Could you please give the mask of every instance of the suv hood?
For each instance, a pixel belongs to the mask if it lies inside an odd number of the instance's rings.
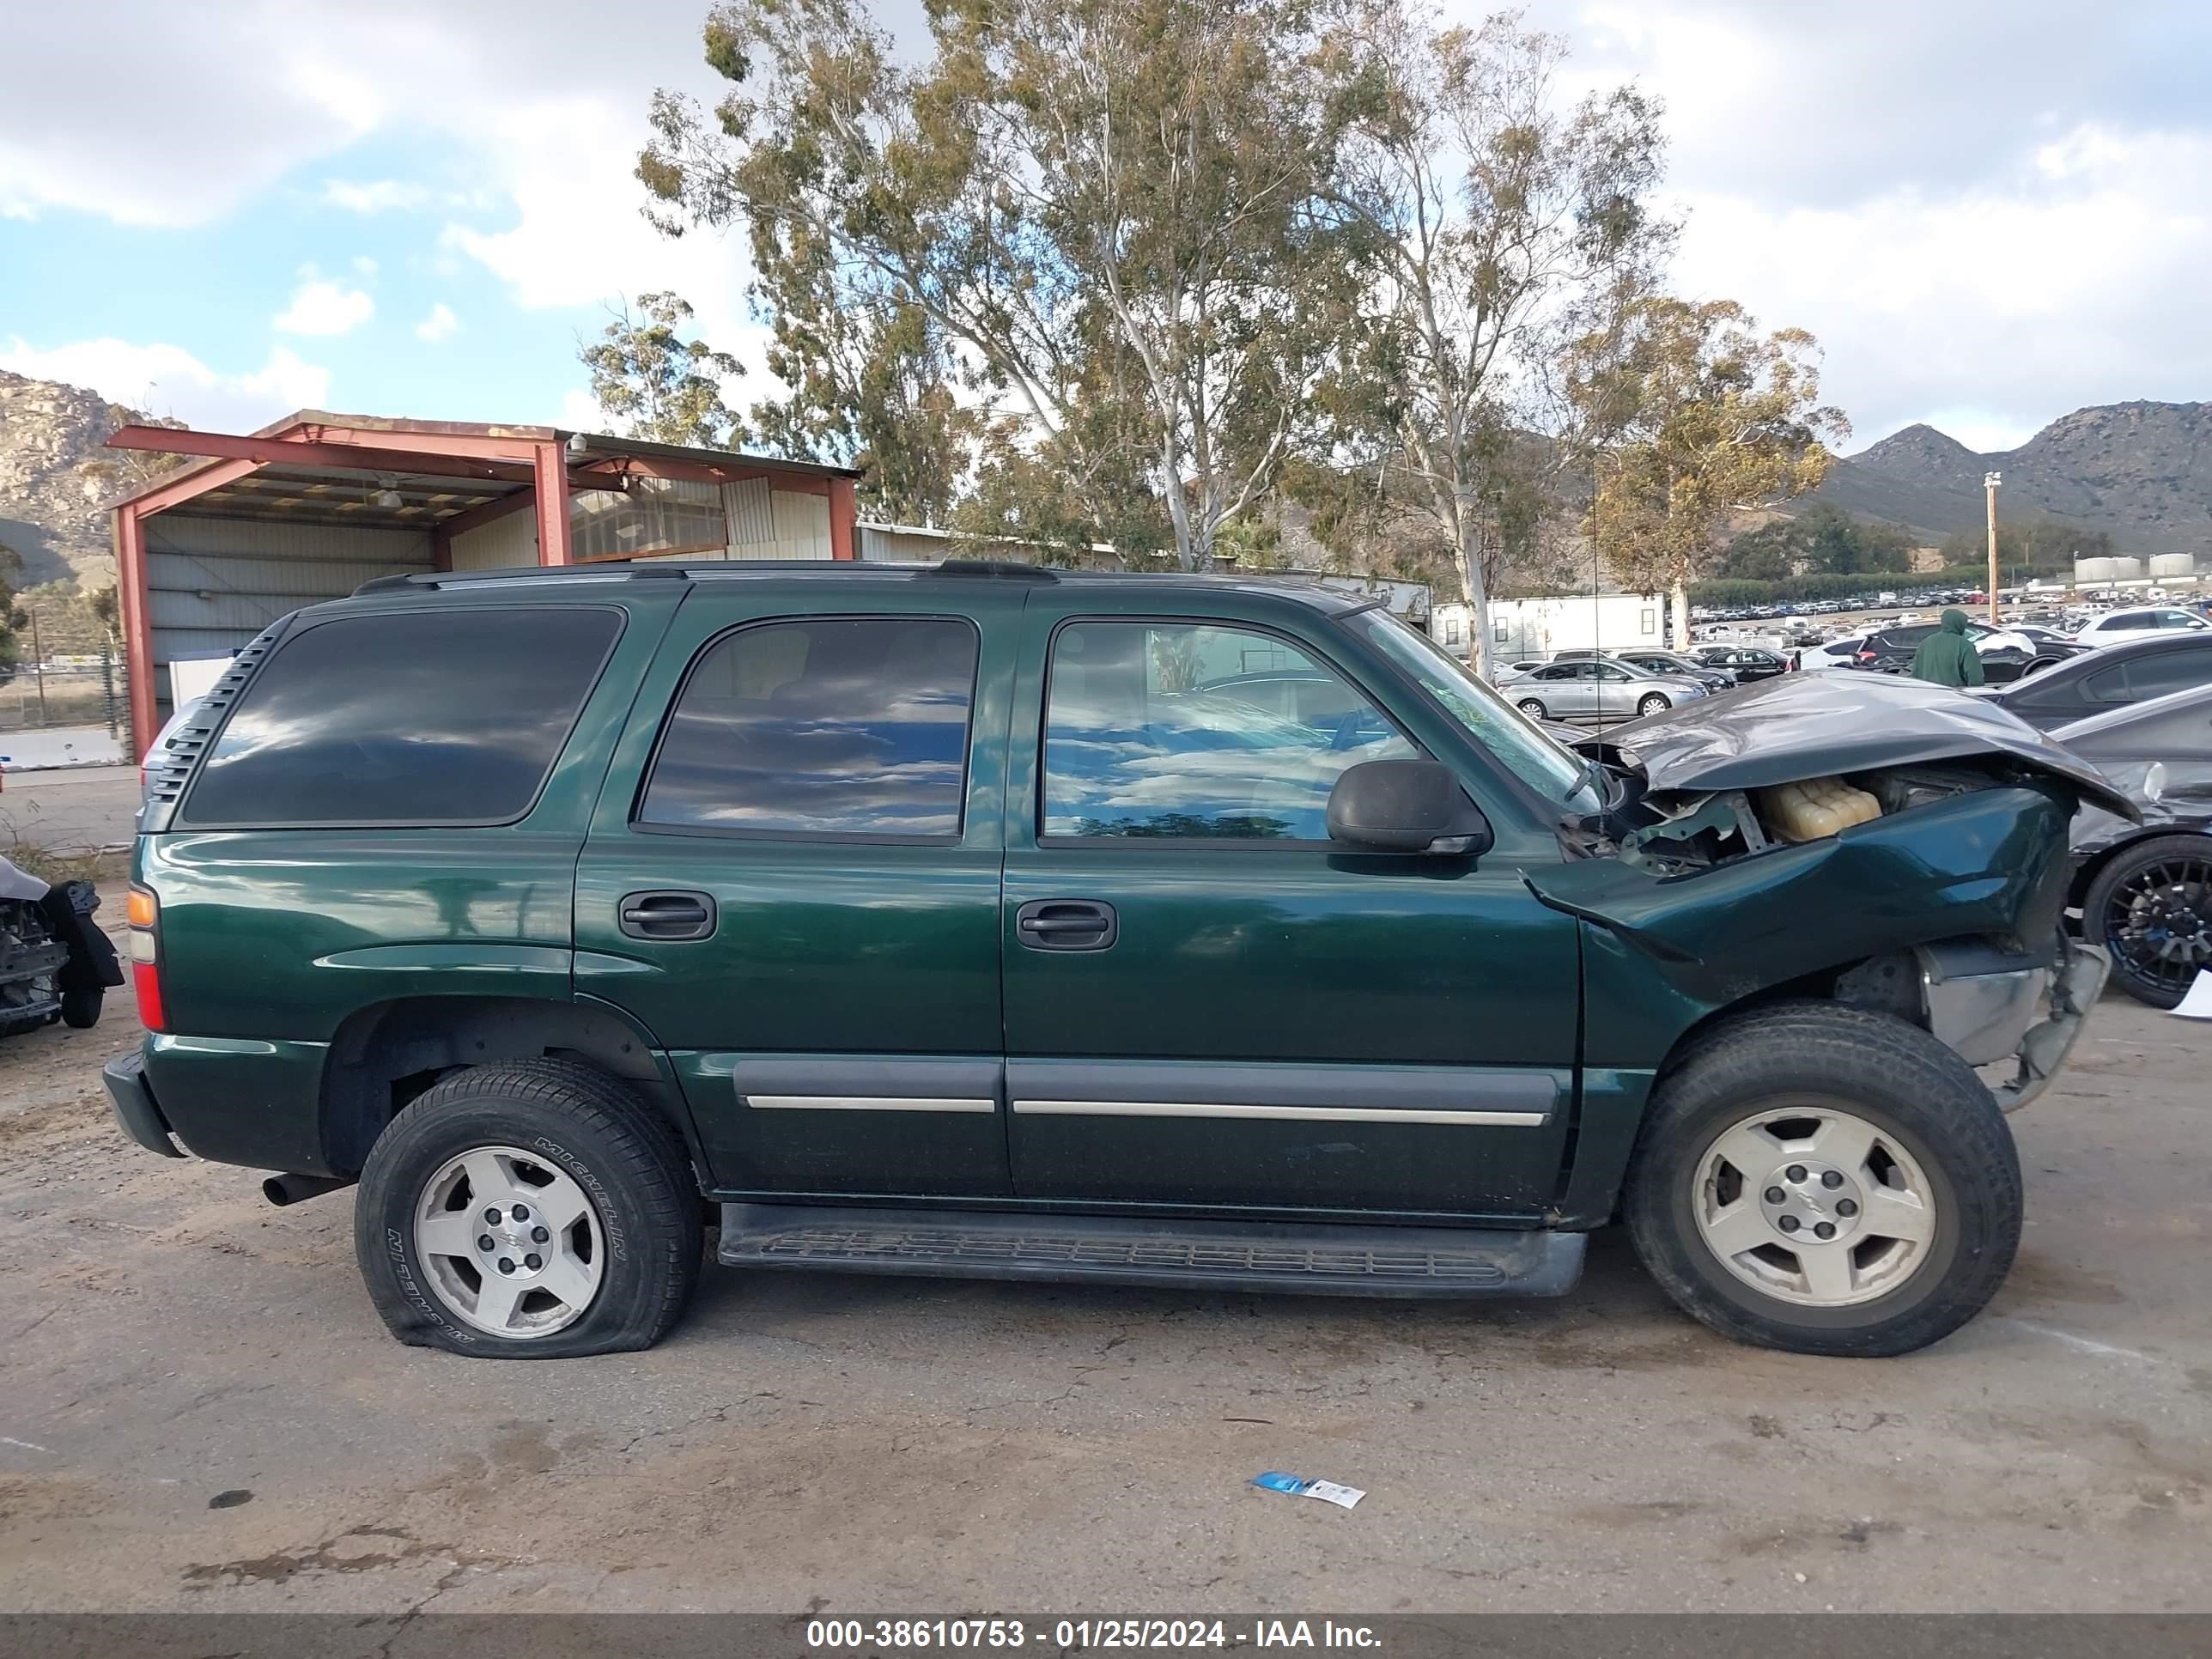
[[[1713,792],[1759,788],[1814,778],[2000,754],[2066,781],[2089,804],[2139,822],[2138,806],[2089,763],[1988,699],[1963,696],[1954,690],[1893,675],[1782,675],[1759,681],[1736,692],[1665,711],[1609,732],[1606,741],[1654,792]]]

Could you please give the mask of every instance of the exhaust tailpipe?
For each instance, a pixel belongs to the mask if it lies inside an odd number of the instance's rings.
[[[276,1207],[284,1207],[354,1184],[351,1180],[290,1173],[280,1173],[268,1177],[262,1184],[262,1191],[268,1202]]]

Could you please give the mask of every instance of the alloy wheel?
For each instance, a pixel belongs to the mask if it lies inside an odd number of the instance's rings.
[[[507,1338],[538,1338],[563,1329],[586,1312],[600,1289],[606,1253],[597,1211],[577,1181],[538,1156],[513,1146],[492,1146],[471,1150],[447,1161],[424,1186],[416,1211],[415,1248],[433,1290],[453,1314],[473,1328]]]
[[[1692,1203],[1698,1234],[1731,1274],[1768,1296],[1800,1305],[1840,1309],[1892,1292],[1918,1272],[1929,1257],[1936,1231],[1936,1197],[1929,1181],[1911,1152],[1893,1136],[1853,1113],[1809,1100],[1771,1108],[1742,1119],[1712,1140],[1698,1165]]]
[[[2176,996],[2185,993],[2201,970],[2212,968],[2212,860],[2179,857],[2152,863],[2119,884],[2107,898],[2103,922],[2104,939],[2135,976]]]

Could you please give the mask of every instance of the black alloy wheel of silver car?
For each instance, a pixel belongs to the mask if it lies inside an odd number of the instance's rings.
[[[2154,836],[2124,848],[2101,869],[2083,898],[2083,930],[2091,943],[2106,946],[2113,956],[2113,982],[2138,1000],[2155,1008],[2172,1009],[2181,1002],[2199,973],[2212,969],[2212,836],[2182,834]]]

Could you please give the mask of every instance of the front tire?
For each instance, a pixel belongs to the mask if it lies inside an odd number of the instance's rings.
[[[445,1079],[404,1109],[370,1150],[356,1206],[356,1249],[369,1293],[389,1328],[401,1341],[475,1357],[568,1358],[648,1348],[676,1325],[696,1285],[702,1249],[701,1205],[687,1157],[674,1129],[626,1084],[594,1066],[570,1060],[525,1060],[471,1068]]]
[[[1625,1214],[1638,1255],[1662,1288],[1686,1312],[1719,1332],[1754,1346],[1823,1356],[1884,1357],[1910,1352],[1953,1333],[1985,1306],[2005,1279],[2018,1245],[2024,1204],[2017,1153],[2002,1111],[1972,1069],[1932,1036],[1894,1017],[1826,1003],[1790,1003],[1752,1012],[1705,1036],[1657,1085],[1626,1187]]]
[[[2154,1008],[2171,1010],[2179,1005],[2199,972],[2212,968],[2212,836],[2166,834],[2137,842],[2117,854],[2101,869],[2083,897],[2083,930],[2089,942],[2109,949],[2113,963],[2112,981],[2131,997]]]
[[[1646,696],[1638,701],[1637,712],[1639,718],[1648,717],[1672,707],[1670,700],[1665,695],[1654,693]]]

